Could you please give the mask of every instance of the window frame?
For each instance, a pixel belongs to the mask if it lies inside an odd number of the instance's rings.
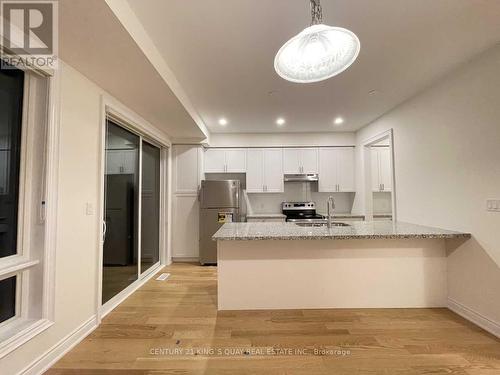
[[[59,135],[60,87],[58,70],[50,73],[27,67],[21,69],[24,73],[23,100],[22,108],[19,180],[17,243],[16,254],[0,258],[0,280],[16,276],[16,300],[15,315],[0,324],[0,359],[47,329],[54,324],[55,250],[57,223],[57,195]],[[43,244],[35,248],[31,246],[31,234],[34,227],[33,216],[38,211],[40,223],[44,225],[38,229],[43,235]],[[32,178],[35,167],[33,161],[41,149],[44,157],[41,162],[42,170],[38,177]],[[41,285],[37,291],[32,288],[33,280]],[[35,295],[40,298],[41,304],[32,301]],[[45,138],[38,140],[39,132],[43,132]],[[35,129],[41,122],[45,126],[40,130]],[[33,198],[37,191],[41,192],[37,200]],[[37,90],[44,90],[42,96]],[[37,144],[37,151],[33,148]]]

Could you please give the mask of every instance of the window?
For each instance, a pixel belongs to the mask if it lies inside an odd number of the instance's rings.
[[[48,253],[45,245],[47,236],[46,203],[47,188],[46,173],[48,167],[46,159],[48,122],[48,105],[50,78],[30,70],[25,71],[13,69],[0,69],[0,314],[0,358],[52,324],[51,308],[52,300],[46,288],[50,275]]]
[[[13,276],[0,281],[0,297],[2,302],[0,305],[0,322],[6,321],[14,317],[16,313],[16,287],[17,277]]]
[[[2,70],[0,73],[0,257],[5,257],[13,255],[17,253],[17,230],[20,156],[21,133],[22,125],[23,93],[24,79],[24,72],[17,70]]]

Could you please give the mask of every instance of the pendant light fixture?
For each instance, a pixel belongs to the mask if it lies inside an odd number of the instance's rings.
[[[360,50],[360,42],[356,35],[349,30],[343,28],[327,26],[322,23],[322,9],[319,0],[310,0],[312,20],[311,25],[285,43],[278,52],[275,58],[274,65],[277,74],[288,81],[299,83],[306,83],[322,81],[337,75],[347,69],[356,59]]]

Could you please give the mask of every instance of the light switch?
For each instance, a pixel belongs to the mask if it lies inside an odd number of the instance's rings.
[[[85,210],[87,211],[85,211],[87,216],[95,215],[94,214],[94,208],[92,203],[87,202],[86,205]]]
[[[490,199],[492,200],[487,200],[487,205],[486,203],[487,209],[487,211],[494,212],[500,212],[500,200],[496,200]]]

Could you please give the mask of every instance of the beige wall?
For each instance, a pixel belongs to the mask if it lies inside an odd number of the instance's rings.
[[[500,321],[500,214],[486,211],[486,199],[500,199],[500,47],[499,45],[446,77],[441,81],[358,132],[357,137],[359,146],[365,140],[390,128],[394,128],[396,191],[398,220],[470,232],[474,238],[450,252],[448,259],[449,277],[449,298],[465,306],[498,325]],[[363,188],[361,181],[358,177],[359,190]],[[358,206],[362,212],[362,202],[357,201]]]

